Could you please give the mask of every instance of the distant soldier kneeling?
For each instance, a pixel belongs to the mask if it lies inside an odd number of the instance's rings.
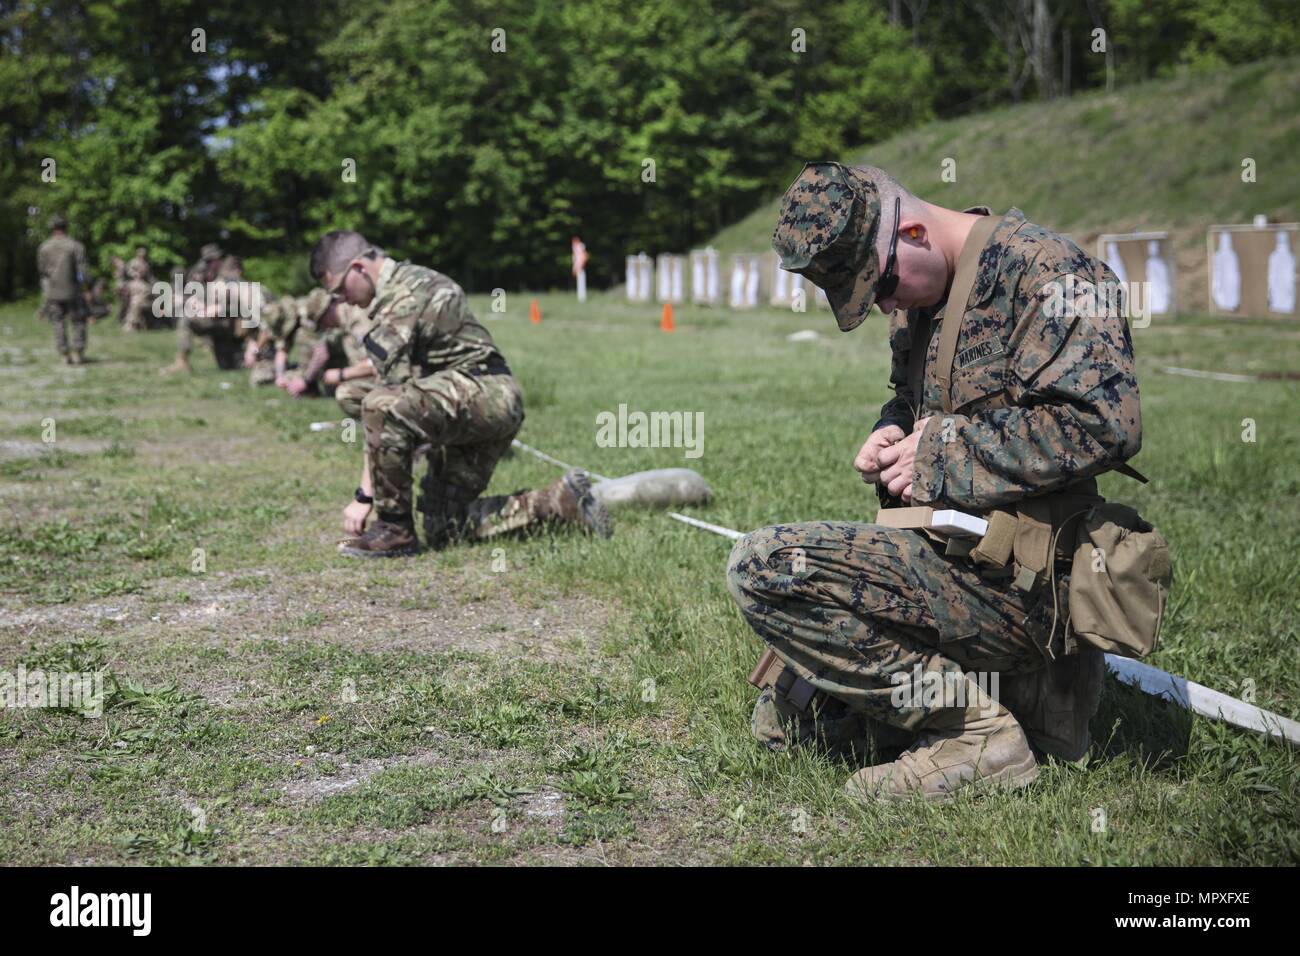
[[[566,523],[606,537],[612,531],[609,516],[592,494],[586,473],[574,469],[545,489],[481,498],[501,457],[506,454],[524,419],[521,391],[491,336],[470,312],[463,290],[450,278],[431,269],[393,260],[355,231],[333,231],[320,238],[310,255],[310,272],[321,285],[350,304],[367,308],[367,321],[358,329],[376,374],[373,388],[341,389],[337,397],[346,410],[356,400],[367,446],[359,489],[344,511],[344,529],[351,537],[340,544],[342,554],[363,558],[411,555],[420,549],[413,521],[412,471],[415,448],[426,444],[431,449],[421,502],[428,547],[439,548],[459,539],[479,539]],[[368,530],[363,530],[373,506],[379,515]]]

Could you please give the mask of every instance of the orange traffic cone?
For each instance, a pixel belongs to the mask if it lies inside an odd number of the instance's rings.
[[[540,324],[542,320],[540,307],[537,300],[531,300],[530,307],[530,321],[534,324]]]
[[[664,303],[660,327],[663,332],[671,332],[675,330],[672,306],[671,302]]]

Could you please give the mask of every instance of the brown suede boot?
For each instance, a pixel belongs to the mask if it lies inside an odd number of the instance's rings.
[[[369,558],[389,558],[415,555],[419,550],[419,543],[412,522],[391,522],[377,519],[361,536],[347,539],[339,544],[340,553],[350,557]]]
[[[68,357],[68,364],[75,366],[79,366],[84,365],[85,361],[83,352],[79,350],[73,350]]]
[[[1080,760],[1087,752],[1091,743],[1089,723],[1099,707],[1105,670],[1103,652],[1094,648],[1086,648],[1073,655],[1061,657],[1042,668],[1029,674],[1000,677],[1000,700],[1016,717],[1036,752],[1068,761]]]
[[[534,514],[540,521],[576,524],[588,532],[606,538],[612,536],[612,520],[604,506],[592,494],[590,480],[586,472],[579,469],[572,469],[551,485],[535,492]]]
[[[963,786],[984,785],[1007,790],[1026,786],[1036,778],[1039,768],[1025,735],[1013,715],[968,678],[962,677],[965,706],[942,707],[925,719],[919,739],[894,762],[861,769],[851,777],[846,786],[849,795],[860,800],[903,800],[917,795],[930,802],[947,802]]]
[[[169,365],[159,370],[159,374],[163,375],[186,374],[192,374],[193,371],[187,356],[182,355],[178,355],[175,361]]]

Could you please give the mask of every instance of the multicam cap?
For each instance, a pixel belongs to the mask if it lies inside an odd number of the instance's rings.
[[[67,219],[62,214],[54,214],[49,219],[47,225],[48,229],[52,230],[57,229],[67,229],[68,223]]]
[[[841,331],[851,331],[864,321],[874,303],[880,268],[875,246],[880,224],[880,203],[877,185],[859,170],[833,162],[807,163],[783,197],[773,241],[782,269],[803,275],[825,291]]]
[[[220,246],[214,242],[201,246],[200,260],[206,261],[223,258],[223,252]]]

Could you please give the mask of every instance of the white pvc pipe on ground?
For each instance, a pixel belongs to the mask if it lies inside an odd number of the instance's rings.
[[[1105,657],[1107,667],[1118,679],[1151,695],[1163,698],[1193,712],[1246,729],[1267,734],[1270,738],[1300,746],[1300,723],[1182,677],[1141,662],[1107,653]],[[693,527],[734,540],[744,537],[742,532],[673,512],[665,512],[669,517]],[[573,467],[515,439],[514,445],[551,464],[568,469]],[[601,476],[587,472],[597,479],[606,480]]]

